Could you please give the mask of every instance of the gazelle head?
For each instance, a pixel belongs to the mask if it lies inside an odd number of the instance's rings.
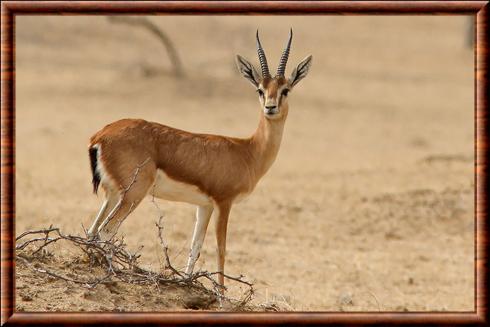
[[[257,90],[263,113],[267,119],[279,119],[287,116],[287,99],[290,92],[297,83],[307,75],[312,63],[312,55],[308,56],[302,61],[298,65],[293,71],[289,79],[285,77],[286,66],[289,55],[292,39],[292,28],[289,34],[289,38],[281,57],[277,71],[273,78],[270,73],[265,53],[261,45],[258,33],[256,35],[258,56],[261,68],[261,73],[260,75],[252,64],[240,55],[236,56],[237,65],[240,72]]]

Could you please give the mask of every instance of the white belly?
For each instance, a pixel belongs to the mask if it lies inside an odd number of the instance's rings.
[[[179,182],[172,179],[162,170],[158,169],[154,184],[149,190],[149,194],[155,197],[171,201],[184,202],[199,205],[208,205],[212,203],[212,200],[207,195],[200,191],[197,186]]]

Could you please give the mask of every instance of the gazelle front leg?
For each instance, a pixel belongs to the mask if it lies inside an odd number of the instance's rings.
[[[221,286],[224,286],[224,269],[226,250],[226,241],[227,227],[229,215],[231,208],[231,203],[222,203],[218,205],[219,213],[217,216],[216,225],[217,254],[218,272],[221,272],[218,276],[218,281]]]
[[[213,207],[211,206],[198,206],[196,212],[196,221],[193,234],[190,253],[185,272],[189,275],[193,271],[195,263],[199,257],[202,246],[205,236],[208,225],[213,211]]]

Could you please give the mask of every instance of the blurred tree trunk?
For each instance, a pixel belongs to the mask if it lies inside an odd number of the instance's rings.
[[[155,24],[148,19],[144,17],[135,17],[113,16],[109,16],[108,20],[113,23],[118,23],[141,27],[145,29],[158,38],[164,46],[166,50],[173,68],[175,76],[180,77],[184,77],[185,75],[182,63],[177,51],[173,43],[168,35],[163,31]]]

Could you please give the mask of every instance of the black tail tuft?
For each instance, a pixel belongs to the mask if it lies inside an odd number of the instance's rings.
[[[91,167],[93,179],[92,180],[93,187],[93,191],[96,195],[97,193],[100,182],[100,176],[98,171],[97,170],[97,154],[98,150],[96,147],[92,147],[90,148],[89,149],[89,154]]]

